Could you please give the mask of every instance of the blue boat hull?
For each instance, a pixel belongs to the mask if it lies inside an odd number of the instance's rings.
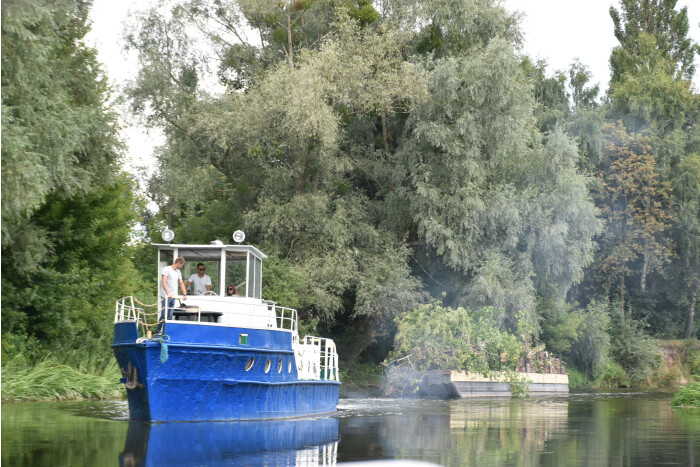
[[[131,419],[155,421],[209,421],[275,419],[336,412],[340,382],[325,380],[298,380],[289,335],[281,331],[240,329],[250,336],[251,345],[236,345],[231,337],[239,335],[235,328],[169,323],[165,333],[171,337],[167,344],[167,359],[162,359],[163,344],[155,341],[136,342],[137,332],[135,323],[118,323],[115,327],[114,353],[124,374]],[[252,358],[255,364],[245,370]]]

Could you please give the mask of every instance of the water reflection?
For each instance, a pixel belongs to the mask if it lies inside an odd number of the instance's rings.
[[[2,466],[46,466],[215,465],[318,466],[361,460],[396,459],[426,460],[443,466],[593,466],[700,465],[700,411],[675,409],[669,405],[670,395],[627,391],[615,392],[572,393],[568,396],[521,399],[465,399],[448,401],[417,399],[388,399],[370,398],[342,399],[335,417],[262,422],[168,423],[152,425],[128,421],[127,402],[15,403],[2,405]]]
[[[664,464],[677,465],[694,465],[700,451],[700,415],[673,409],[668,402],[668,395],[654,395],[646,393],[592,393],[563,396],[522,399],[465,399],[449,401],[419,401],[407,403],[401,408],[399,402],[389,401],[364,413],[353,407],[351,416],[340,418],[341,442],[338,455],[342,461],[388,458],[423,460],[446,466],[549,466],[572,465],[584,466],[629,465],[639,466]]]
[[[144,422],[129,422],[125,449],[119,456],[119,464],[124,467],[167,465],[227,465],[272,466],[283,465],[302,466],[335,465],[337,460],[338,418],[315,419],[223,422],[190,422],[152,424]]]
[[[377,439],[371,457],[379,457],[420,459],[444,465],[508,465],[512,463],[519,465],[538,465],[536,457],[552,439],[567,428],[569,409],[567,398],[558,398],[526,401],[460,400],[443,403],[432,400],[430,405],[417,404],[410,411],[400,414],[385,415],[377,421],[376,431],[355,434],[360,437],[357,441],[348,439],[346,431],[354,431],[351,426],[341,426],[343,441],[341,448],[341,457],[345,459],[345,445],[366,444],[372,446],[371,439]],[[346,425],[355,425],[358,421],[347,421]]]

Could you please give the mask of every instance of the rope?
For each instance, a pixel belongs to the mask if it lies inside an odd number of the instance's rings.
[[[155,326],[161,323],[165,322],[165,320],[163,319],[153,323],[148,323],[138,318],[137,319],[138,323],[139,323],[142,325],[151,328],[149,327]]]
[[[171,338],[167,335],[160,335],[150,339],[161,344],[161,348],[160,357],[160,363],[164,363],[169,359],[167,343]]]
[[[158,342],[161,346],[160,359],[161,363],[165,363],[169,359],[168,351],[167,342],[171,341],[169,335],[158,335],[150,339],[145,337],[138,338],[136,342],[138,344],[142,343],[149,340],[156,342]]]
[[[145,307],[151,307],[158,306],[158,305],[160,301],[158,301],[154,304],[147,304],[143,303],[136,298],[134,297],[132,297],[135,302]]]

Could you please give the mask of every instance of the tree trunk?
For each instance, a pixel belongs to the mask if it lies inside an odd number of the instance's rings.
[[[698,287],[697,282],[693,287],[691,298],[691,302],[686,323],[684,335],[684,339],[690,339],[692,333],[693,323],[696,305],[697,297],[697,291]]]
[[[382,134],[382,138],[384,143],[385,152],[386,151],[388,155],[390,150],[388,141],[387,120],[387,116],[386,111],[384,108],[381,113]]]
[[[624,281],[625,283],[625,278],[624,274],[621,274],[620,283],[620,302],[621,312],[624,313],[624,308],[625,290],[625,286]]]
[[[288,59],[290,67],[292,68],[294,67],[293,52],[293,42],[292,31],[291,10],[292,6],[288,6],[287,11],[287,29],[288,51]]]
[[[646,238],[644,242],[643,261],[641,279],[640,288],[643,294],[646,290],[646,286],[648,266],[649,262],[648,245],[649,240]]]
[[[304,155],[303,168],[301,172],[297,177],[295,184],[297,194],[301,195],[304,191],[309,176],[311,159],[313,147],[313,142],[310,138],[307,148],[306,154]]]

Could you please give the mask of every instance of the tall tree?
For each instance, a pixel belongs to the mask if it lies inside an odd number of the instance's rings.
[[[693,277],[692,249],[687,249],[694,243],[692,226],[698,221],[690,219],[698,214],[692,207],[692,192],[688,184],[688,168],[694,165],[689,162],[700,150],[700,134],[696,128],[700,113],[699,97],[690,81],[694,74],[693,62],[700,48],[688,35],[687,9],[676,10],[676,1],[623,1],[621,11],[610,10],[616,26],[615,33],[621,45],[610,55],[613,74],[608,94],[610,106],[608,116],[611,121],[621,120],[628,131],[647,138],[655,161],[655,171],[661,184],[670,188],[668,206],[673,206],[673,216],[667,218],[673,223],[672,237],[675,250],[670,264],[657,272],[667,274],[646,276],[657,289],[650,291],[643,279],[639,284],[653,329],[673,335],[683,332],[681,322],[688,322],[678,314],[676,307],[683,303],[690,309],[695,294],[693,282],[680,279]],[[679,206],[691,206],[687,211]],[[644,272],[644,261],[640,270]]]
[[[601,253],[598,266],[608,278],[608,288],[615,287],[616,281],[621,307],[625,302],[625,281],[632,273],[638,273],[640,291],[645,292],[648,273],[652,270],[662,270],[673,255],[672,244],[668,239],[667,233],[670,228],[669,208],[671,203],[669,186],[661,181],[655,170],[655,158],[650,153],[651,149],[648,138],[628,134],[620,122],[616,125],[608,125],[603,129],[606,140],[603,150],[603,178],[599,195],[599,205],[607,223],[601,239]],[[633,270],[640,259],[639,271]]]
[[[52,251],[50,235],[30,220],[32,214],[44,204],[48,196],[57,194],[68,197],[82,193],[108,180],[118,163],[118,145],[116,134],[115,115],[106,104],[108,93],[106,80],[96,59],[96,51],[85,46],[82,40],[88,29],[87,19],[89,3],[70,0],[45,0],[38,2],[6,2],[2,8],[2,235],[3,256],[10,255],[20,271],[33,271]]]
[[[621,45],[613,50],[610,61],[612,70],[612,82],[617,81],[625,71],[629,71],[636,66],[643,65],[636,62],[635,58],[641,55],[640,44],[641,35],[646,34],[654,36],[656,47],[664,58],[669,58],[674,64],[676,69],[687,79],[692,79],[695,70],[694,63],[695,55],[700,52],[698,45],[688,36],[689,26],[687,7],[676,10],[677,0],[621,0],[620,11],[611,5],[609,12],[614,24],[614,34]]]
[[[26,342],[34,342],[30,349],[43,349],[41,357],[50,349],[84,347],[87,354],[108,358],[109,318],[105,314],[115,299],[137,289],[141,283],[127,254],[131,231],[140,207],[130,179],[122,174],[118,165],[121,145],[117,138],[117,119],[109,104],[109,88],[94,50],[85,46],[83,40],[89,29],[88,18],[90,3],[77,0],[44,0],[35,2],[16,1],[2,3],[2,288],[3,352],[19,353]]]

